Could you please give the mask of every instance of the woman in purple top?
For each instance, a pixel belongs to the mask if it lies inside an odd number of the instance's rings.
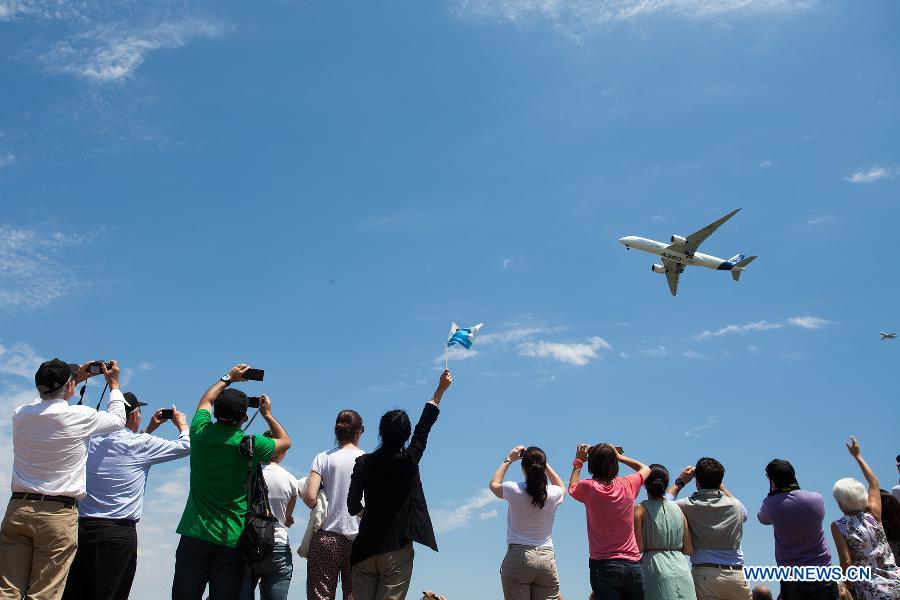
[[[849,477],[836,482],[833,489],[833,495],[844,516],[832,523],[831,528],[841,565],[844,570],[851,566],[871,567],[871,580],[849,583],[857,600],[897,600],[900,596],[900,573],[881,524],[882,509],[879,485],[876,477],[860,454],[860,447],[856,439],[851,435],[851,443],[846,447],[857,462],[868,484],[868,493],[861,483]]]

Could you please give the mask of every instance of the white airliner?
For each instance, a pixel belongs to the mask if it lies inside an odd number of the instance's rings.
[[[671,245],[649,239],[635,236],[622,237],[618,240],[628,249],[634,248],[661,256],[663,264],[652,264],[652,271],[656,273],[665,273],[667,278],[671,295],[676,296],[680,275],[686,266],[701,266],[716,270],[730,271],[735,283],[739,280],[740,275],[744,268],[758,257],[739,254],[728,260],[697,252],[698,247],[723,224],[742,209],[737,209],[686,238],[676,235],[671,235]]]
[[[895,340],[897,336],[897,333],[893,333],[879,332],[882,341],[887,340]]]

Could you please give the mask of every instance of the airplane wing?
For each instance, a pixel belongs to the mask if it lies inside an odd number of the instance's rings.
[[[686,238],[686,242],[681,244],[678,243],[672,244],[667,248],[673,251],[686,254],[689,256],[693,255],[702,243],[710,236],[723,224],[742,209],[739,208],[719,219],[713,223],[692,234]]]
[[[677,296],[677,289],[681,272],[684,270],[684,266],[674,261],[663,258],[662,260],[666,270],[665,272],[671,294],[673,296]]]

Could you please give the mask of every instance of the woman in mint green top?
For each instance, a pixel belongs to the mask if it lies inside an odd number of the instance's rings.
[[[635,537],[642,554],[645,600],[696,600],[695,588],[686,556],[692,554],[693,548],[685,517],[677,504],[663,497],[669,483],[669,473],[663,465],[653,464],[644,484],[649,498],[635,507]]]

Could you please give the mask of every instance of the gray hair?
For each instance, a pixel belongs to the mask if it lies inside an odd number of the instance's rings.
[[[67,389],[68,383],[59,388],[50,392],[44,393],[38,393],[42,401],[49,401],[63,399]]]
[[[866,488],[862,483],[852,478],[844,478],[837,481],[833,487],[833,496],[841,510],[845,513],[854,513],[863,511],[867,508],[868,494]]]

